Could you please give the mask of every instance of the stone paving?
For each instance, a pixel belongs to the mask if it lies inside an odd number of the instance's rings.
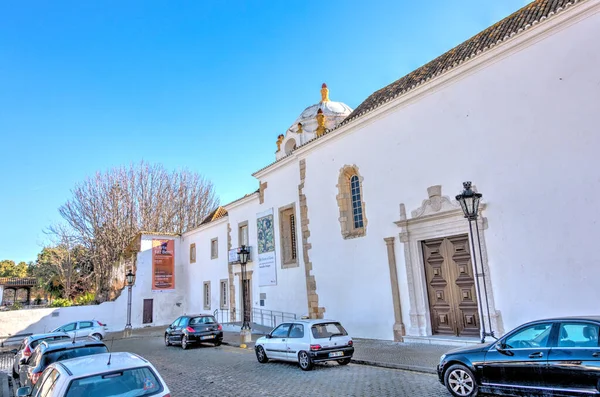
[[[169,385],[173,396],[204,396],[208,395],[231,396],[362,396],[424,396],[431,397],[450,396],[434,375],[407,371],[352,364],[341,366],[336,363],[318,364],[312,372],[301,371],[297,364],[274,362],[263,364],[258,363],[253,350],[224,345],[217,348],[207,344],[187,350],[176,347],[165,347],[161,337],[145,337],[116,340],[112,342],[112,351],[127,351],[139,354],[153,363]]]
[[[354,339],[355,343],[355,354],[353,358],[354,363],[414,371],[435,374],[435,369],[441,355],[453,348],[448,346],[401,343],[388,341],[365,339]],[[149,336],[160,337],[164,334],[165,327],[153,327],[133,330],[132,337],[147,337]],[[240,337],[239,332],[224,331],[224,344],[232,346],[240,346]],[[259,334],[252,334],[252,342],[247,344],[247,348],[253,349],[254,343],[261,335]],[[113,337],[118,338],[122,337],[121,333],[107,335],[107,340]]]

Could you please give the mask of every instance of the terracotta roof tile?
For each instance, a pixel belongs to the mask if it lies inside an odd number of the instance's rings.
[[[204,225],[217,220],[223,217],[228,215],[227,211],[221,206],[219,206],[219,207],[212,211],[200,224],[200,225]]]

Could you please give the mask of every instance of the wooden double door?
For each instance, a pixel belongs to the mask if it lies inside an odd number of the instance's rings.
[[[456,236],[422,241],[422,248],[423,252],[432,329],[433,334],[460,336],[479,336],[480,328],[475,279],[468,238],[468,234]]]

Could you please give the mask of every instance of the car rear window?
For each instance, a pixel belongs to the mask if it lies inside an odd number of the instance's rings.
[[[73,380],[70,384],[65,397],[104,397],[108,396],[131,397],[138,397],[155,395],[163,391],[162,385],[152,370],[148,367],[134,368],[106,373]]]
[[[54,362],[61,361],[73,358],[103,353],[107,353],[109,349],[105,346],[87,346],[83,347],[78,347],[74,348],[55,351],[46,352],[43,356],[41,362],[41,368],[42,370]]]
[[[317,339],[324,338],[329,338],[333,336],[346,336],[347,334],[346,330],[342,327],[340,323],[336,322],[332,322],[330,323],[322,323],[313,325],[311,329],[313,337]]]
[[[195,317],[190,319],[189,325],[209,324],[213,324],[217,322],[213,316],[202,316],[200,317]]]

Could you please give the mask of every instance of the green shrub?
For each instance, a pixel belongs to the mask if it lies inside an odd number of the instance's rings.
[[[50,306],[51,307],[67,307],[72,306],[72,302],[70,300],[62,298],[58,298],[54,300]]]
[[[90,292],[87,292],[77,297],[76,301],[75,301],[77,305],[90,305],[95,303],[95,294]]]
[[[10,310],[19,310],[23,308],[23,305],[19,302],[15,302],[10,308]]]

